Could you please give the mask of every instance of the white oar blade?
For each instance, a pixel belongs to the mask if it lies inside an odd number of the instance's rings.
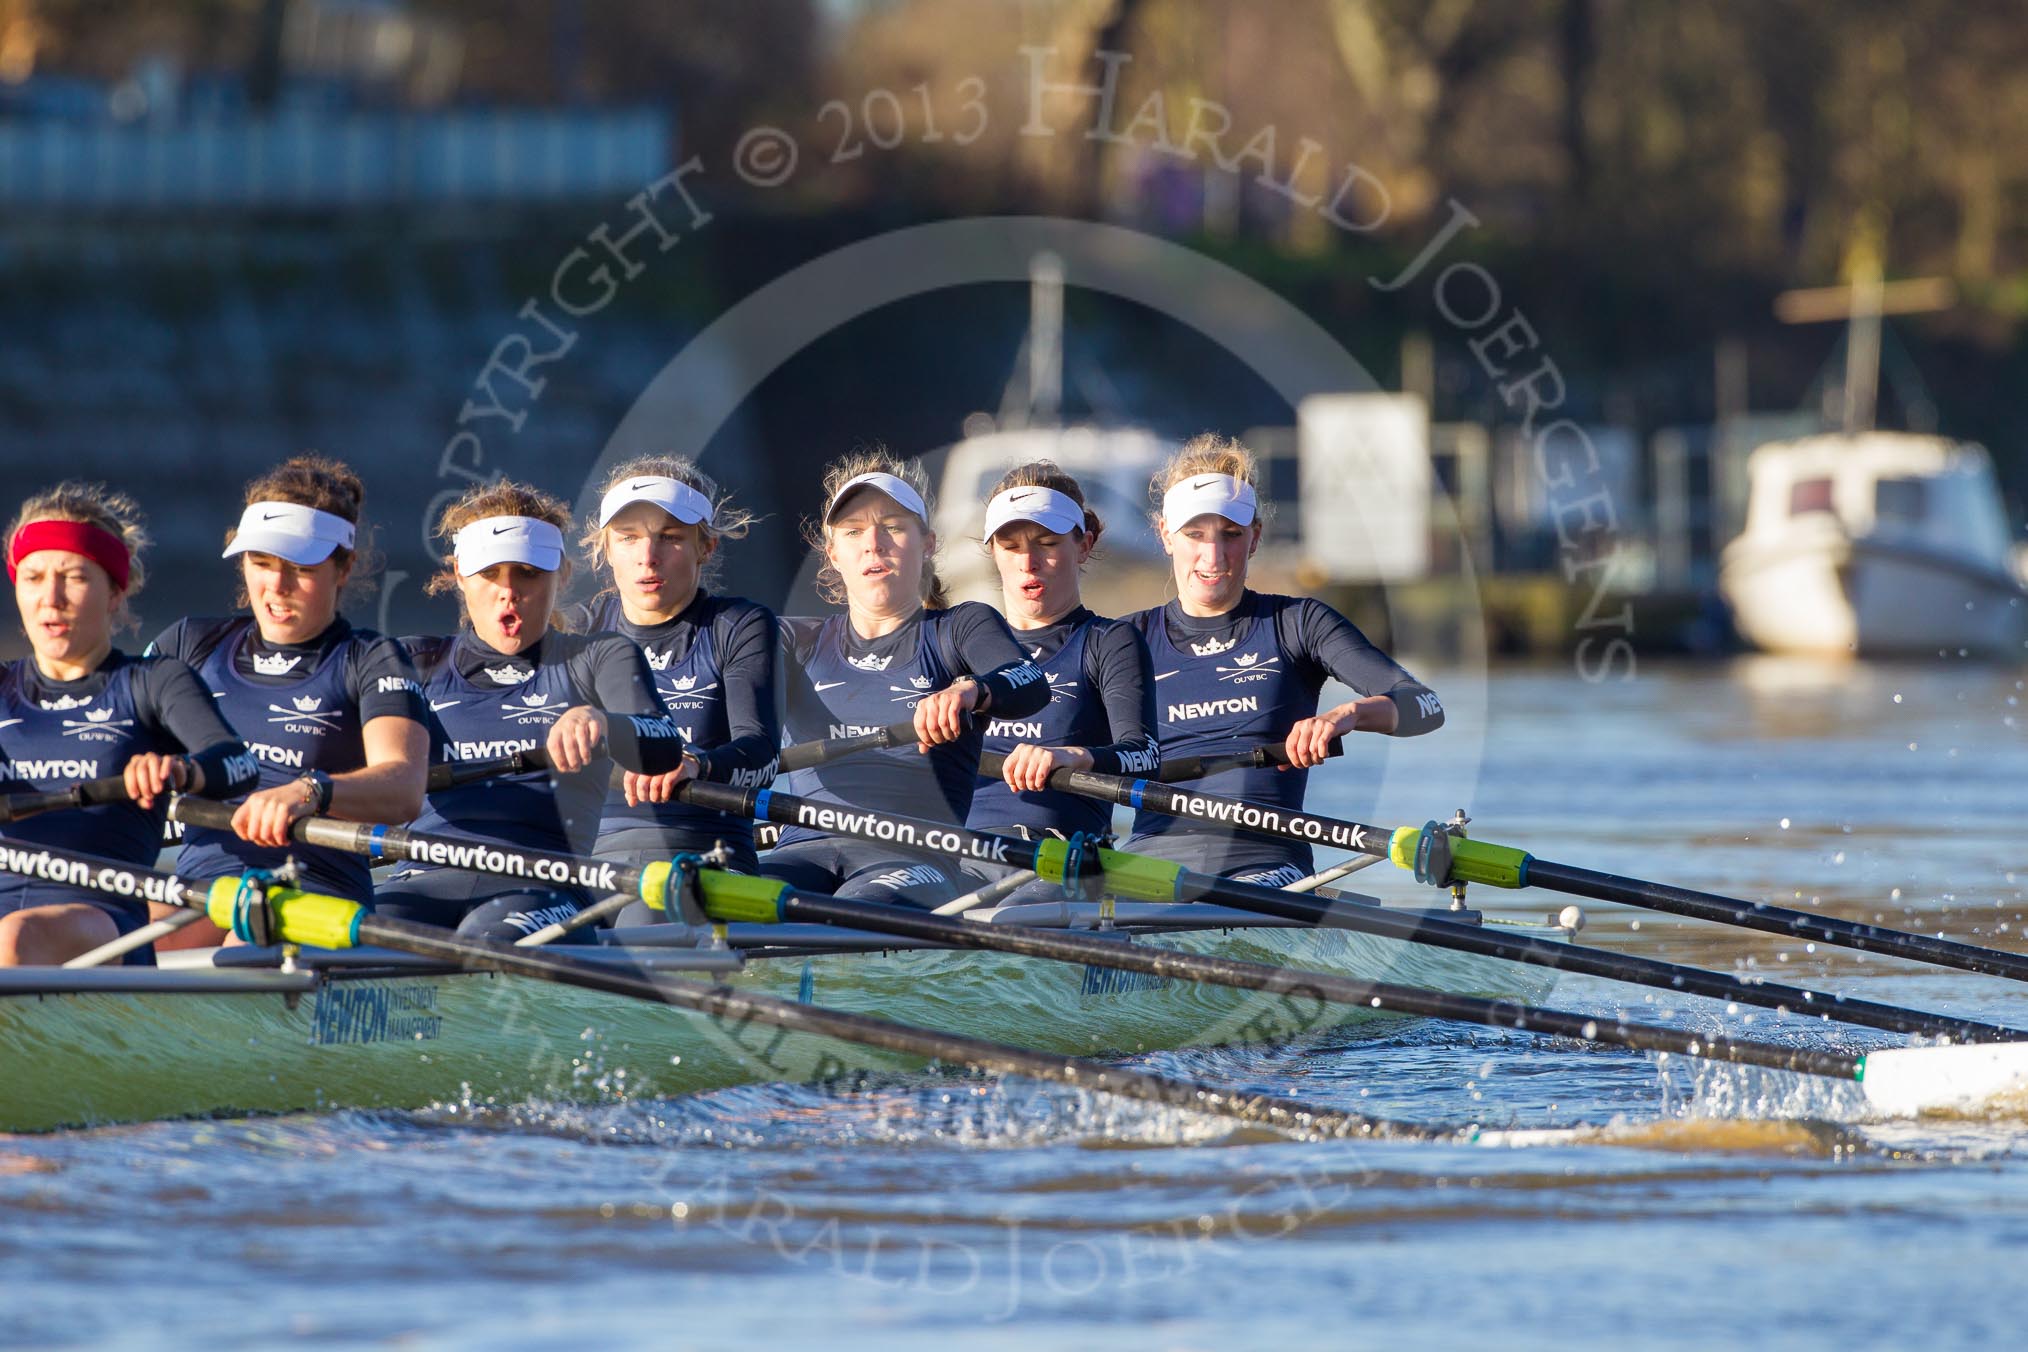
[[[1870,1104],[1887,1115],[1909,1116],[1931,1111],[1975,1109],[1993,1105],[1995,1099],[2012,1099],[2017,1107],[2028,1106],[2028,1042],[1878,1050],[1866,1054],[1860,1083]]]

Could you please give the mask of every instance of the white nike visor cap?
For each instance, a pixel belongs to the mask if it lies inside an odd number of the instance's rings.
[[[563,558],[564,542],[560,530],[550,522],[530,517],[505,515],[483,518],[466,525],[453,538],[453,551],[460,576],[472,576],[498,564],[510,562],[526,564],[543,571],[557,571]]]
[[[904,480],[894,475],[881,472],[872,472],[853,477],[844,483],[832,497],[825,510],[824,520],[827,525],[834,520],[847,498],[860,487],[872,488],[884,494],[913,514],[927,526],[929,522],[926,506],[920,494]]]
[[[303,504],[272,501],[251,502],[244,510],[231,543],[224,548],[221,558],[248,552],[270,554],[300,566],[313,566],[324,561],[338,548],[352,549],[355,541],[355,525],[343,518]]]
[[[1190,476],[1174,485],[1163,495],[1162,516],[1166,530],[1176,530],[1201,515],[1217,515],[1240,526],[1252,525],[1257,515],[1258,501],[1254,488],[1233,476],[1213,473]]]
[[[686,524],[713,525],[715,513],[709,498],[690,485],[668,476],[638,476],[616,485],[602,497],[598,525],[603,528],[618,513],[629,505],[645,502],[661,508],[677,521]]]
[[[1032,521],[1057,534],[1067,534],[1084,526],[1085,512],[1074,499],[1057,490],[1036,486],[1010,488],[995,496],[987,505],[982,539],[989,544],[1000,528],[1014,521]]]

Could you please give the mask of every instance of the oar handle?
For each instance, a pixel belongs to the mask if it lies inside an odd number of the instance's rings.
[[[1212,756],[1196,756],[1164,760],[1155,778],[1167,784],[1200,779],[1232,769],[1285,768],[1291,764],[1284,743],[1266,743],[1241,752]],[[1341,757],[1344,753],[1343,737],[1331,739],[1326,751],[1326,757]]]
[[[783,748],[776,767],[779,773],[811,768],[841,757],[867,751],[884,750],[913,743],[917,740],[914,723],[910,721],[891,724],[863,734],[799,743]]]
[[[525,773],[549,768],[550,763],[546,749],[538,747],[516,752],[504,757],[480,760],[450,762],[430,767],[426,783],[427,791],[434,792],[466,785],[502,775]]]
[[[228,831],[232,829],[233,808],[230,804],[180,794],[171,801],[170,820],[189,826]]]
[[[1084,770],[1060,768],[1051,772],[1047,782],[1051,789],[1126,806],[1136,806],[1135,780]],[[1003,753],[988,751],[981,754],[978,773],[989,778],[998,778],[1003,772],[1006,758]]]
[[[48,811],[100,805],[129,801],[124,778],[119,775],[80,782],[62,790],[14,793],[0,796],[0,822],[9,822]]]
[[[1167,781],[1193,779],[1228,768],[1251,767],[1288,763],[1281,747],[1255,748],[1243,762],[1240,758],[1189,758],[1177,763],[1183,772],[1172,776],[1169,762],[1164,761],[1159,776],[1152,781],[1061,767],[1050,774],[1047,783],[1052,790],[1139,809],[1146,806],[1162,812],[1169,791]],[[1005,755],[988,751],[980,757],[979,773],[991,779],[1003,773]],[[1342,749],[1334,742],[1332,754],[1342,754]]]

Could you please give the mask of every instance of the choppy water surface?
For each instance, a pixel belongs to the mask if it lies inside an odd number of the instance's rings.
[[[1202,1052],[1149,1058],[1152,1065],[1417,1122],[1522,1129],[1533,1144],[1299,1142],[1017,1083],[957,1079],[844,1096],[785,1086],[593,1107],[448,1105],[429,1112],[170,1124],[0,1140],[0,1342],[264,1345],[284,1336],[502,1346],[592,1341],[723,1347],[753,1335],[850,1348],[930,1345],[1151,1347],[1490,1343],[1936,1345],[2012,1340],[2028,1229],[2028,1118],[1857,1122],[1845,1097],[1783,1077],[1708,1070],[1475,1029],[1403,1022],[1322,1048]],[[1561,667],[1496,672],[1483,716],[1466,702],[1440,739],[1391,749],[1446,795],[1416,811],[1445,817],[1478,758],[1473,832],[1551,858],[2015,947],[2028,905],[2028,781],[2021,672],[1979,667],[1830,669],[1757,660],[1720,667],[1646,667],[1633,683],[1587,686]],[[2028,1026],[2028,988],[1591,904],[1586,942],[1727,968],[1751,962],[1791,980]],[[1722,1010],[1566,979],[1551,1003],[1720,1026]],[[1363,816],[1378,761],[1366,749],[1316,780],[1318,805]],[[1884,1039],[1760,1018],[1755,1034],[1853,1047]],[[1537,918],[1563,901],[1529,892],[1476,900],[1513,917]]]

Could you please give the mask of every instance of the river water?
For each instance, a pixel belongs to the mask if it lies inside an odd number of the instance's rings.
[[[859,1096],[766,1086],[676,1101],[471,1108],[161,1124],[0,1140],[0,1343],[265,1346],[282,1337],[500,1347],[588,1344],[727,1347],[762,1336],[786,1345],[1173,1348],[1302,1345],[1962,1346],[2011,1341],[2028,1238],[2028,1117],[1860,1121],[1848,1101],[1777,1076],[1724,1072],[1490,1030],[1406,1021],[1321,1046],[1166,1054],[1141,1063],[1437,1126],[1538,1130],[1521,1146],[1442,1141],[1314,1142],[1002,1080],[899,1082]],[[1831,667],[1756,659],[1721,665],[1644,666],[1632,681],[1590,685],[1562,666],[1431,675],[1451,699],[1451,726],[1421,743],[1365,745],[1314,779],[1314,805],[1369,820],[1421,820],[1467,806],[1475,833],[1557,860],[2018,948],[2028,887],[2027,671],[1969,665]],[[1720,967],[1776,968],[1784,980],[2028,1026],[2028,989],[1587,902],[1586,944]],[[1718,1007],[1565,978],[1547,1003],[1739,1029]],[[1762,1016],[1752,1033],[1857,1048],[1888,1037]],[[1490,891],[1473,899],[1491,914],[1538,920],[1566,899]],[[1416,899],[1406,878],[1370,886],[1391,901]]]

